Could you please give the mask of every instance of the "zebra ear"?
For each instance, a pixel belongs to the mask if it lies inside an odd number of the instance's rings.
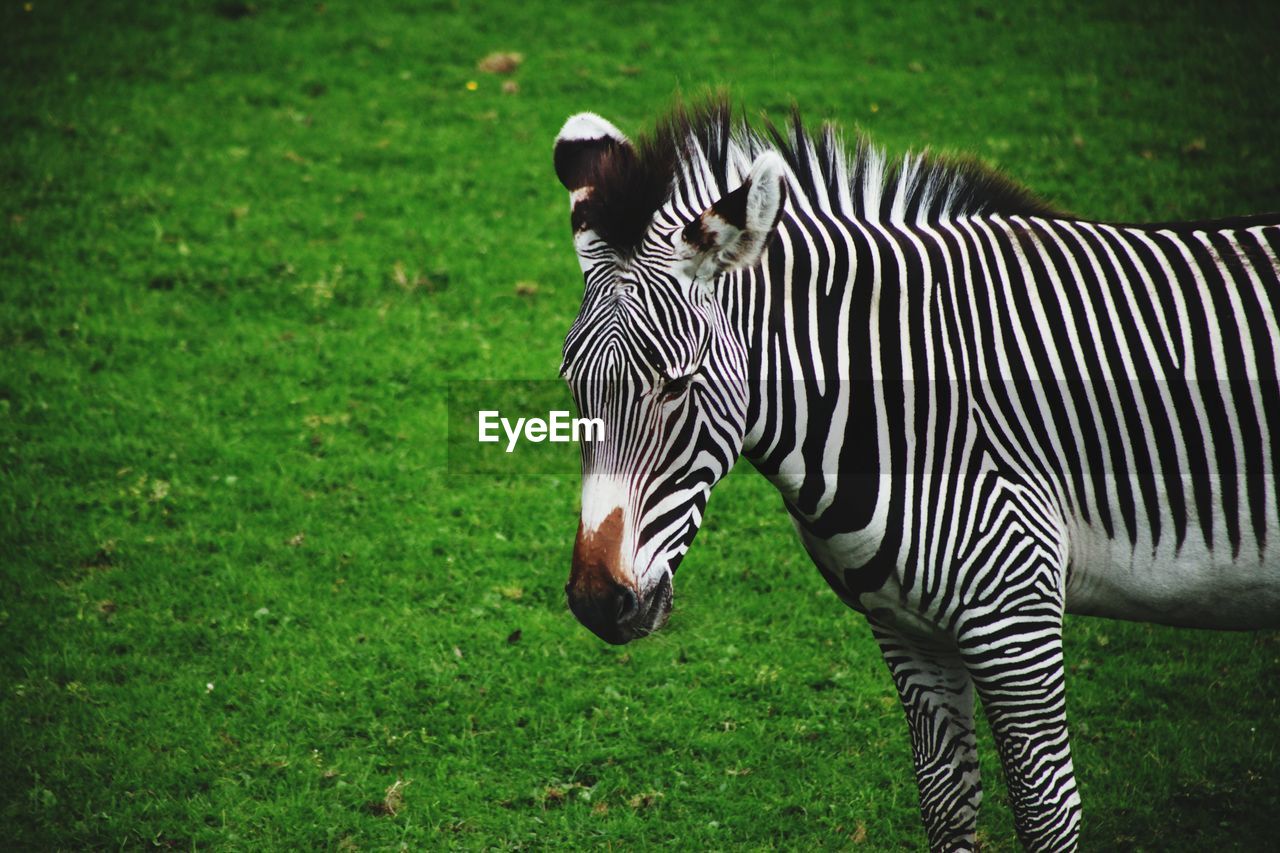
[[[621,156],[629,159],[634,156],[634,149],[629,140],[612,124],[594,113],[584,112],[570,117],[556,138],[554,153],[554,165],[559,180],[570,192],[575,202],[588,193],[591,176],[602,159],[608,155]]]
[[[676,251],[685,271],[693,278],[714,276],[724,272],[751,268],[760,261],[781,217],[786,198],[785,162],[777,152],[767,151],[758,156],[742,185],[717,201],[700,216],[688,223],[675,240]]]

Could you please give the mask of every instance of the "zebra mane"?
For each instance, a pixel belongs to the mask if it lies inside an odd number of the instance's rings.
[[[918,152],[892,162],[861,133],[850,147],[833,124],[825,123],[817,134],[808,133],[796,107],[782,129],[766,119],[763,135],[735,117],[727,97],[715,94],[689,107],[678,100],[652,131],[639,137],[633,152],[603,158],[592,174],[593,225],[598,234],[616,249],[630,254],[640,245],[655,212],[670,200],[678,185],[693,172],[705,170],[722,196],[739,183],[755,156],[768,149],[781,153],[792,173],[790,184],[804,206],[866,221],[895,224],[937,222],[984,213],[1060,217],[1064,215],[1018,183],[974,157]]]

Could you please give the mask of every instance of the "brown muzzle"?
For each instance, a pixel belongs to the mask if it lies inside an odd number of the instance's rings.
[[[586,532],[580,523],[573,554],[571,573],[566,589],[570,609],[581,622],[600,638],[615,644],[625,643],[637,635],[631,626],[640,611],[640,601],[633,581],[621,570],[621,549],[623,529],[622,508],[615,508],[593,532]]]

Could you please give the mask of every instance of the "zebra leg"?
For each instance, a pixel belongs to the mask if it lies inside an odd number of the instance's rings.
[[[906,636],[873,617],[870,624],[899,693],[910,730],[922,815],[931,851],[962,851],[975,849],[976,822],[982,795],[974,729],[973,684],[956,650],[940,646],[936,648]]]
[[[1081,809],[1070,753],[1066,720],[1060,608],[1046,601],[1044,608],[972,621],[959,632],[961,654],[978,691],[993,732],[1006,778],[1018,834],[1023,844],[1032,851],[1069,851],[1077,848]]]

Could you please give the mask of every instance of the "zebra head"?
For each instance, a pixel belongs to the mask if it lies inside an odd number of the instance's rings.
[[[719,180],[687,161],[674,131],[633,144],[608,121],[585,112],[568,120],[555,142],[555,168],[570,195],[575,246],[586,283],[581,308],[566,337],[562,370],[582,416],[604,420],[605,441],[582,444],[582,508],[566,591],[570,608],[582,623],[607,642],[619,644],[653,632],[665,623],[671,610],[673,574],[696,534],[711,489],[732,467],[743,446],[748,404],[746,342],[733,326],[718,292],[757,265],[779,220],[786,193],[782,157],[770,151]]]

